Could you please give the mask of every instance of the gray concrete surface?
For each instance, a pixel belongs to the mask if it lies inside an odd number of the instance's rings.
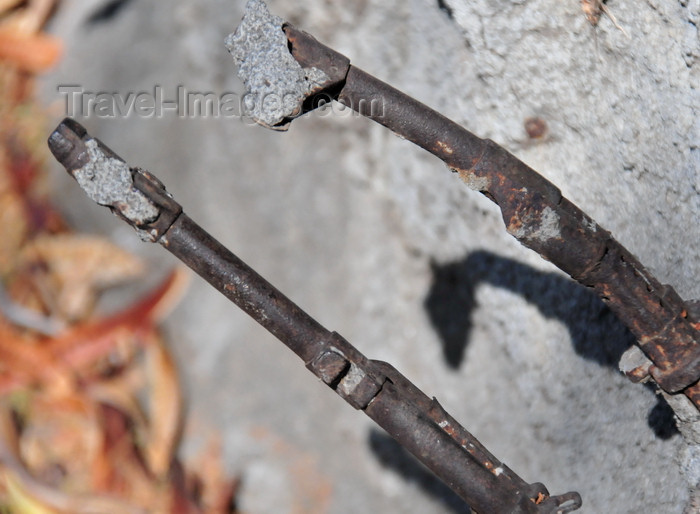
[[[435,159],[376,125],[343,112],[316,113],[296,120],[288,133],[274,133],[234,118],[184,117],[170,110],[162,116],[75,117],[128,161],[157,173],[193,217],[324,324],[338,331],[371,357],[389,361],[432,396],[526,480],[544,482],[553,494],[577,489],[584,497],[584,513],[682,513],[689,501],[689,487],[698,481],[697,451],[674,432],[669,411],[650,389],[630,383],[616,371],[617,358],[632,342],[629,334],[599,301],[506,234],[496,206],[468,189]],[[383,0],[283,2],[269,1],[270,10],[348,55],[352,62],[432,106],[479,135],[501,143],[548,178],[639,257],[661,281],[673,285],[684,298],[699,298],[700,155],[698,1],[607,2],[629,38],[604,17],[596,29],[588,23],[577,0]],[[197,279],[167,326],[186,384],[193,435],[222,430],[228,469],[242,474],[241,508],[250,513],[335,512],[455,513],[468,509],[400,451],[366,419],[321,386],[285,348]],[[243,1],[130,0],[110,16],[94,16],[106,2],[65,0],[50,30],[66,39],[66,58],[42,83],[42,93],[54,110],[56,123],[65,113],[65,98],[56,91],[57,85],[79,85],[87,91],[124,94],[162,87],[166,100],[175,98],[177,85],[201,92],[243,91],[223,41],[241,19]],[[163,250],[140,243],[132,231],[94,206],[54,165],[56,186],[63,209],[82,229],[105,233],[147,255],[157,269],[176,264]],[[549,132],[542,141],[529,140],[523,120],[534,115],[547,121]]]

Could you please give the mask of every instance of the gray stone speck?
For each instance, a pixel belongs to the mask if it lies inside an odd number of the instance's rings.
[[[542,213],[541,223],[539,228],[534,236],[542,240],[547,240],[561,237],[561,233],[559,223],[559,218],[555,211],[549,207],[545,207]]]
[[[352,393],[360,383],[366,374],[359,368],[355,364],[351,363],[350,369],[338,386],[338,388],[343,394],[348,395],[352,394]]]
[[[226,46],[238,67],[238,74],[248,90],[244,104],[246,111],[255,121],[266,127],[280,129],[284,121],[301,114],[301,104],[314,87],[328,80],[328,76],[321,70],[315,68],[303,69],[290,53],[288,49],[286,36],[282,29],[284,21],[280,18],[271,14],[263,0],[249,0],[246,5],[246,10],[242,21],[236,31],[228,36],[225,41]]]
[[[466,171],[452,170],[458,172],[461,179],[469,188],[475,191],[481,192],[482,191],[488,191],[490,186],[490,182],[489,177],[485,176],[478,176],[473,173]]]
[[[159,213],[158,209],[140,192],[134,189],[130,170],[127,164],[122,161],[105,155],[94,138],[86,141],[88,152],[90,158],[87,164],[73,173],[73,175],[80,186],[91,199],[100,205],[116,207],[128,219],[137,224],[143,224],[156,218]]]
[[[525,225],[512,232],[515,237],[519,239],[525,238],[537,240],[542,242],[561,237],[561,232],[559,222],[559,218],[556,212],[549,207],[545,207],[541,214],[539,226],[533,227],[529,225]]]
[[[640,348],[636,346],[632,346],[621,356],[619,363],[619,368],[621,372],[625,374],[638,368],[650,366],[652,363],[644,354]]]

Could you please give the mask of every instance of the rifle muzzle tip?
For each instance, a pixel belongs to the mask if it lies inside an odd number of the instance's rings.
[[[88,137],[86,129],[80,124],[74,120],[69,118],[65,118],[50,135],[48,139],[48,145],[50,150],[59,163],[64,166],[69,173],[73,174],[73,171],[83,166],[88,158],[85,145],[84,138]]]

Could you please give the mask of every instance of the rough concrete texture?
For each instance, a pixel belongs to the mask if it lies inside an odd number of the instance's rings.
[[[314,86],[328,80],[324,72],[315,68],[303,69],[289,53],[287,39],[282,29],[284,20],[270,13],[265,3],[260,0],[249,0],[246,5],[246,10],[242,21],[235,31],[226,38],[225,43],[237,66],[239,76],[246,86],[246,99],[249,103],[243,113],[264,126],[273,127],[281,123],[287,118],[298,116],[301,112],[302,103]]]
[[[689,503],[689,486],[698,480],[698,451],[673,430],[668,407],[651,389],[628,382],[615,366],[633,339],[600,301],[508,235],[495,205],[469,189],[434,158],[378,126],[336,107],[295,120],[287,134],[274,133],[237,119],[180,118],[172,110],[159,117],[76,118],[128,161],[157,173],[191,215],[325,325],[336,330],[371,357],[389,361],[441,404],[527,481],[543,481],[553,494],[577,489],[584,498],[583,513],[682,513]],[[607,2],[629,39],[604,16],[596,29],[585,18],[578,0],[382,0],[269,1],[271,11],[348,55],[352,62],[434,107],[481,136],[495,139],[545,176],[639,257],[661,281],[673,285],[684,298],[700,298],[699,273],[700,151],[698,1]],[[318,383],[292,354],[197,279],[168,327],[187,384],[193,435],[221,429],[229,469],[243,473],[241,508],[250,513],[354,512],[465,513],[466,507],[404,454],[370,422]],[[125,1],[111,18],[93,16],[102,2],[70,0],[64,2],[52,29],[66,39],[66,59],[44,82],[44,98],[55,102],[56,122],[65,114],[65,99],[55,91],[58,84],[79,84],[88,91],[139,92],[162,86],[165,99],[174,99],[179,84],[191,91],[243,91],[222,41],[241,20],[243,1]],[[175,264],[160,248],[140,244],[129,228],[95,208],[55,164],[55,175],[64,208],[83,229],[110,233],[123,244],[147,253],[156,266]],[[523,122],[532,116],[545,120],[549,132],[541,139],[529,139]]]
[[[90,199],[103,206],[119,206],[121,213],[128,219],[138,224],[143,224],[153,220],[158,216],[159,212],[155,205],[139,191],[134,188],[131,171],[126,163],[118,159],[106,155],[94,139],[88,139],[86,143],[89,159],[85,166],[73,171],[73,176]]]

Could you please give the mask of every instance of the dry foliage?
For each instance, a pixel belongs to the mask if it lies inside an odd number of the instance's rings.
[[[185,272],[173,271],[161,284],[120,312],[100,316],[94,307],[102,289],[135,277],[143,271],[143,263],[104,239],[72,234],[48,201],[42,169],[45,152],[45,129],[41,112],[32,99],[33,75],[55,63],[61,51],[61,42],[39,31],[54,6],[54,0],[0,0],[0,243],[0,512],[36,514],[61,513],[232,513],[237,482],[225,477],[219,453],[207,453],[206,464],[191,471],[176,458],[182,423],[181,393],[174,362],[157,328],[184,291]]]

